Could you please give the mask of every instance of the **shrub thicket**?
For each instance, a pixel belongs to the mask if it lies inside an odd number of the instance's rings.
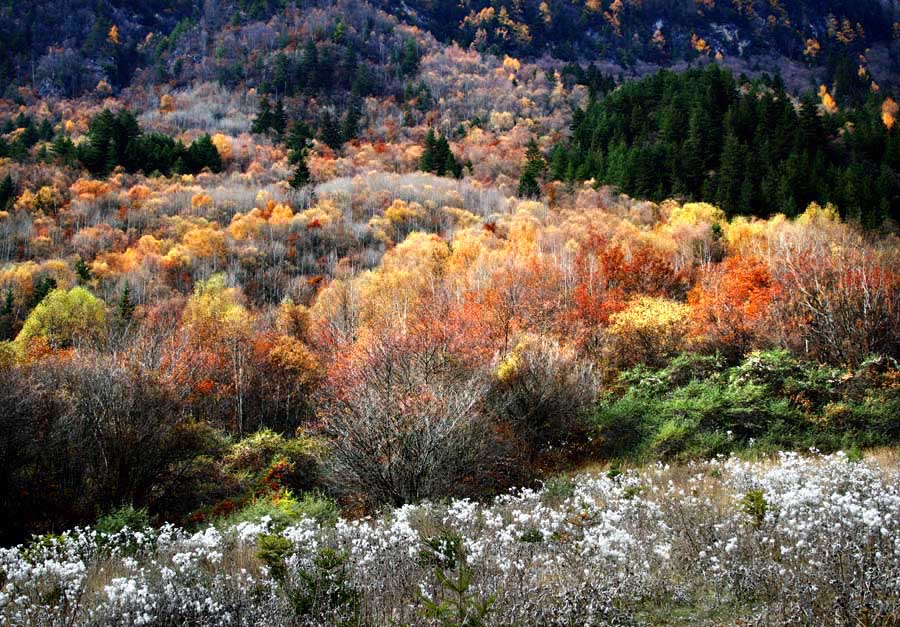
[[[601,438],[601,450],[606,457],[640,459],[686,459],[707,457],[750,449],[762,452],[784,449],[817,448],[828,452],[841,448],[868,447],[895,443],[900,433],[895,417],[900,414],[900,395],[891,381],[896,375],[895,364],[876,358],[851,371],[804,362],[784,351],[753,352],[734,368],[723,368],[720,358],[687,354],[675,359],[665,369],[653,370],[640,366],[621,374],[618,388],[604,396],[592,418]]]

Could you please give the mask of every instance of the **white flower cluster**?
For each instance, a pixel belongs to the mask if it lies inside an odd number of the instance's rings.
[[[106,535],[84,528],[0,552],[0,623],[12,625],[333,625],[336,616],[349,625],[442,625],[423,607],[460,597],[447,591],[445,578],[464,568],[472,574],[466,598],[488,602],[487,625],[615,625],[651,623],[675,610],[750,625],[827,625],[890,624],[900,613],[900,469],[872,462],[852,463],[842,454],[824,457],[783,454],[777,460],[758,462],[724,459],[678,467],[659,466],[619,474],[583,476],[496,498],[490,505],[466,500],[405,506],[376,517],[324,525],[307,518],[285,529],[274,530],[269,520],[190,532],[170,526]],[[274,537],[285,551],[266,558],[260,537]],[[434,556],[442,538],[455,538],[458,554]]]

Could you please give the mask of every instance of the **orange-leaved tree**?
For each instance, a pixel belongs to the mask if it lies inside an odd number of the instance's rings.
[[[766,324],[772,302],[780,290],[768,267],[762,260],[752,257],[730,257],[720,264],[707,267],[702,273],[699,283],[689,294],[688,301],[691,307],[692,334],[707,350],[720,352],[730,360],[738,359],[751,349],[760,347],[767,340]]]

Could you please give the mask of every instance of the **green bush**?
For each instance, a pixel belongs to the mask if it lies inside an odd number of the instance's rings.
[[[319,441],[308,437],[287,438],[269,429],[262,429],[235,443],[224,457],[225,471],[242,479],[249,489],[257,492],[267,488],[273,490],[285,488],[297,491],[305,491],[313,489],[319,484],[321,479],[319,461],[324,447]]]
[[[769,507],[762,490],[751,490],[744,495],[739,502],[739,507],[746,515],[750,517],[754,526],[758,528],[762,526]]]
[[[652,438],[650,448],[655,457],[664,458],[674,457],[685,450],[692,435],[697,429],[696,424],[691,421],[685,421],[674,419],[664,421]]]
[[[147,528],[150,524],[148,513],[146,509],[137,509],[130,505],[124,505],[100,517],[95,525],[95,529],[104,533],[111,534],[117,533],[126,527],[131,530],[141,530]]]
[[[648,436],[654,432],[657,419],[653,411],[656,398],[639,390],[630,389],[622,396],[617,398],[613,397],[602,400],[594,416],[594,421],[600,437],[600,452],[607,457],[635,457],[639,456]]]
[[[332,525],[336,523],[340,515],[340,509],[338,505],[333,499],[318,492],[311,492],[303,494],[300,498],[295,497],[290,490],[283,490],[255,498],[248,505],[234,513],[222,519],[223,524],[228,525],[243,522],[258,522],[265,517],[270,518],[273,529],[282,529],[296,522],[302,518],[311,518],[323,525]]]
[[[313,624],[325,624],[323,620],[327,618],[328,624],[343,625],[358,625],[358,611],[359,597],[350,580],[347,565],[347,554],[328,547],[320,548],[313,557],[311,566],[293,572],[289,571],[286,560],[296,548],[287,538],[276,534],[268,534],[259,537],[257,556],[268,568],[272,576],[291,602],[295,615],[311,619]]]
[[[896,372],[892,364],[870,362],[851,373],[799,360],[786,351],[755,352],[736,366],[719,372],[720,358],[682,354],[665,368],[654,371],[641,366],[621,374],[619,389],[603,397],[593,416],[593,424],[600,439],[600,452],[608,458],[629,458],[638,460],[706,458],[751,449],[762,452],[786,449],[804,450],[813,447],[823,451],[894,444],[900,441],[900,392],[895,384]]]
[[[541,492],[542,500],[548,503],[560,503],[574,494],[575,484],[574,480],[570,477],[565,475],[557,475],[548,479],[545,483]]]
[[[496,598],[495,594],[484,598],[471,590],[474,577],[474,572],[468,562],[468,556],[462,537],[456,532],[446,531],[441,534],[424,540],[425,547],[420,552],[420,564],[425,567],[432,567],[435,576],[441,588],[440,601],[422,596],[423,618],[430,619],[443,627],[482,627],[487,624],[486,619]],[[540,533],[531,530],[522,535],[521,542],[540,542],[543,538]]]
[[[287,569],[285,563],[285,559],[293,550],[293,545],[288,539],[283,536],[275,534],[268,534],[259,536],[257,556],[269,569],[270,574],[277,582],[282,583],[287,579]]]

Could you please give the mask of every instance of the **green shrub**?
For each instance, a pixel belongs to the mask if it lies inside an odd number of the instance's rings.
[[[638,460],[704,458],[752,449],[758,454],[777,450],[817,448],[825,453],[854,446],[865,447],[895,444],[900,440],[900,393],[892,382],[897,378],[891,365],[875,361],[853,373],[801,361],[785,351],[755,352],[735,367],[717,373],[719,358],[688,355],[677,357],[666,368],[656,371],[640,366],[622,374],[618,382],[624,387],[603,396],[591,420],[600,441],[600,453],[609,459],[626,458]]]
[[[149,516],[146,509],[136,509],[131,505],[124,505],[100,517],[95,524],[95,529],[101,532],[109,534],[114,534],[119,532],[126,527],[131,530],[141,530],[150,526]]]
[[[533,528],[528,528],[520,537],[520,541],[524,543],[541,543],[544,539],[543,535],[539,529]]]
[[[694,381],[707,381],[715,378],[725,369],[725,359],[720,355],[704,355],[697,353],[685,353],[674,358],[666,368],[660,372],[660,378],[666,381],[670,387],[682,386]]]
[[[319,460],[325,448],[317,439],[307,437],[287,438],[268,429],[262,429],[235,443],[225,457],[225,467],[228,472],[250,479],[256,489],[266,487],[275,489],[282,487],[300,491],[310,490],[320,483]]]
[[[575,483],[572,478],[564,475],[557,475],[547,480],[544,484],[541,494],[544,501],[551,503],[559,503],[563,501],[574,494]]]
[[[289,489],[280,491],[255,498],[245,507],[225,518],[222,522],[226,525],[235,524],[241,522],[258,522],[265,517],[269,518],[274,529],[283,529],[305,517],[312,518],[321,524],[328,525],[334,524],[340,516],[340,509],[334,500],[318,492],[311,492],[303,494],[298,500]]]
[[[861,450],[857,445],[853,445],[846,451],[847,455],[847,459],[848,463],[854,464],[862,462],[864,458],[863,452]]]
[[[652,438],[650,449],[654,457],[665,459],[678,456],[686,447],[689,439],[696,429],[696,423],[674,419],[668,419],[661,425]]]
[[[358,625],[359,594],[353,586],[347,566],[347,554],[328,547],[320,548],[314,559],[312,567],[297,572],[297,583],[287,591],[296,615],[302,617],[328,617],[330,623],[339,626]]]
[[[285,581],[287,577],[287,569],[285,563],[286,556],[289,556],[293,549],[293,545],[288,539],[283,536],[275,534],[268,534],[259,536],[257,556],[269,569],[270,573],[275,580],[280,583]]]
[[[600,452],[607,457],[639,457],[649,435],[654,432],[657,420],[654,411],[658,398],[634,389],[629,389],[624,395],[618,398],[611,397],[601,402],[594,416],[594,424],[600,438]]]
[[[758,528],[762,526],[769,507],[762,490],[751,490],[744,495],[739,502],[739,506],[742,511],[751,518],[754,526]]]
[[[495,600],[494,594],[485,599],[471,591],[474,573],[468,562],[465,546],[460,535],[454,532],[446,532],[440,535],[429,538],[424,541],[425,547],[420,553],[420,563],[424,566],[433,566],[435,576],[441,588],[440,600],[421,597],[424,618],[435,620],[443,627],[481,627],[486,624],[486,619]],[[522,538],[522,542],[534,542],[543,540],[541,534],[537,533],[540,539],[527,532]]]
[[[328,547],[320,548],[313,557],[311,566],[292,573],[288,570],[286,559],[294,550],[293,544],[285,537],[275,534],[267,534],[259,537],[257,556],[269,569],[272,576],[290,601],[296,616],[312,619],[314,624],[325,624],[342,625],[357,625],[359,596],[352,584],[347,567],[347,554]]]
[[[682,455],[682,459],[709,459],[721,455],[726,455],[734,450],[735,446],[733,437],[726,432],[719,430],[702,430],[694,433],[687,445]]]
[[[769,351],[756,351],[748,355],[743,362],[731,370],[731,379],[754,383],[765,386],[775,392],[779,392],[783,390],[788,382],[803,378],[803,368],[801,362],[794,357],[788,350],[771,350]]]
[[[340,517],[341,511],[336,501],[330,497],[318,491],[304,493],[298,503],[299,512],[302,516],[314,519],[320,524],[325,525],[334,525]]]
[[[446,530],[436,535],[428,537],[423,540],[423,547],[419,553],[419,564],[424,567],[436,567],[445,570],[450,570],[456,568],[460,556],[464,550],[462,536],[455,532]]]

